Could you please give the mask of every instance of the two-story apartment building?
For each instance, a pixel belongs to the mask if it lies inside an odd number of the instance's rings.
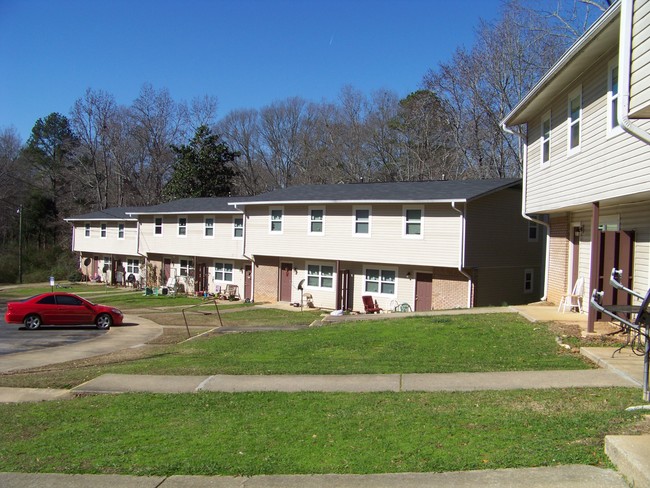
[[[445,309],[532,302],[540,298],[544,239],[537,225],[520,216],[521,180],[517,179],[376,183],[298,186],[245,198],[199,198],[178,200],[151,207],[107,210],[66,219],[74,225],[73,251],[80,253],[81,271],[92,279],[101,268],[103,281],[122,283],[131,277],[150,286],[164,286],[171,278],[189,292],[215,292],[230,284],[237,284],[243,298],[269,302],[300,302],[305,292],[311,294],[314,305],[331,309],[364,310],[361,296],[370,295],[384,311],[405,303],[415,310]]]
[[[525,221],[520,214],[521,181],[517,179],[487,180],[371,183],[296,186],[240,200],[232,205],[245,214],[245,253],[254,263],[254,287],[256,300],[299,302],[302,293],[309,292],[317,305],[327,308],[363,310],[362,295],[370,295],[384,311],[404,302],[417,311],[530,302],[540,298],[541,266],[544,241],[536,224]]]
[[[627,298],[614,293],[607,283],[612,266],[624,270],[627,283],[643,294],[649,286],[650,235],[650,123],[646,120],[650,113],[650,3],[646,0],[625,0],[612,5],[595,23],[557,62],[503,121],[505,128],[524,127],[518,131],[525,138],[523,210],[529,216],[546,216],[549,223],[550,240],[545,295],[549,301],[557,303],[562,295],[568,292],[579,277],[585,278],[589,286],[585,287],[583,301],[587,302],[590,291],[595,288],[607,290],[606,303],[619,303]],[[592,331],[596,314],[590,309],[589,324]]]

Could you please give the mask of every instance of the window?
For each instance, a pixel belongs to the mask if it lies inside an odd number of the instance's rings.
[[[126,272],[129,274],[139,274],[139,260],[137,259],[127,259],[127,263]]]
[[[209,237],[214,237],[214,218],[205,218],[204,223],[204,237],[211,238]]]
[[[364,288],[365,292],[393,295],[395,294],[395,282],[396,272],[393,270],[371,269],[366,269],[365,274],[365,284]]]
[[[100,238],[105,239],[107,236],[107,224],[105,223],[101,223],[100,226]]]
[[[178,220],[178,236],[179,236],[183,237],[187,235],[187,218],[183,217],[179,217]]]
[[[405,223],[404,228],[404,232],[406,236],[422,236],[422,208],[404,208],[404,217]]]
[[[370,217],[371,213],[369,208],[354,208],[354,234],[357,235],[370,236]]]
[[[85,223],[84,228],[84,237],[88,238],[91,237],[91,224],[89,223]]]
[[[125,235],[125,224],[123,223],[119,223],[118,226],[118,239],[124,239]]]
[[[162,236],[163,232],[163,221],[162,217],[156,217],[154,220],[154,235],[158,236]]]
[[[215,262],[214,265],[215,269],[214,276],[215,281],[233,282],[233,267],[232,263],[223,263]]]
[[[532,293],[534,286],[534,270],[532,269],[526,269],[524,272],[524,293]]]
[[[307,267],[307,284],[309,287],[324,288],[333,288],[333,273],[334,269],[333,266],[327,265],[317,265],[309,264]]]
[[[236,238],[243,238],[243,217],[235,217],[233,220],[233,237]]]
[[[532,221],[528,221],[528,241],[531,242],[537,242],[538,240],[538,225],[537,223]]]
[[[67,295],[57,295],[56,298],[57,305],[78,306],[82,306],[83,302],[78,297]]]
[[[551,138],[551,118],[550,112],[544,116],[541,123],[541,162],[542,166],[547,166],[550,160]]]
[[[279,208],[271,209],[270,220],[270,231],[280,233],[282,232],[283,216],[283,209]]]
[[[575,153],[580,150],[581,138],[581,127],[582,105],[582,100],[581,87],[580,87],[569,96],[568,105],[568,150],[569,154]]]
[[[103,263],[102,272],[105,273],[111,270],[111,258],[107,256],[104,256],[103,261]]]
[[[320,208],[310,208],[309,234],[324,234],[324,209]]]
[[[607,135],[612,136],[622,132],[622,130],[619,124],[618,115],[618,100],[619,96],[618,83],[618,61],[616,57],[608,64],[608,116]]]
[[[193,271],[193,260],[181,259],[180,262],[180,268],[179,272],[180,276],[191,276]]]
[[[39,304],[48,305],[52,305],[56,304],[56,300],[55,295],[50,295],[44,297],[37,302]]]

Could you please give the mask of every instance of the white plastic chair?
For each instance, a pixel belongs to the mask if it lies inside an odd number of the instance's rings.
[[[570,311],[577,308],[579,313],[583,313],[582,305],[584,290],[584,277],[579,277],[576,281],[572,291],[570,294],[566,294],[562,296],[558,309],[558,311],[566,312],[567,308]]]

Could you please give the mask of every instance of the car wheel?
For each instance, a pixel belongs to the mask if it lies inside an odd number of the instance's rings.
[[[108,314],[104,313],[99,315],[96,319],[96,327],[99,329],[109,329],[111,326],[113,321],[111,316]]]
[[[27,316],[24,320],[24,324],[27,329],[34,330],[39,328],[41,324],[41,319],[38,315],[32,314]]]

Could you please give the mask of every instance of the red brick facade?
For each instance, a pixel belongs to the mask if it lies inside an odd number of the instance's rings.
[[[279,258],[273,257],[260,256],[255,259],[255,301],[262,302],[275,302],[278,300],[279,262]]]
[[[432,306],[434,310],[439,309],[444,309],[467,308],[467,297],[468,289],[467,278],[456,269],[450,268],[433,268],[433,283]]]

